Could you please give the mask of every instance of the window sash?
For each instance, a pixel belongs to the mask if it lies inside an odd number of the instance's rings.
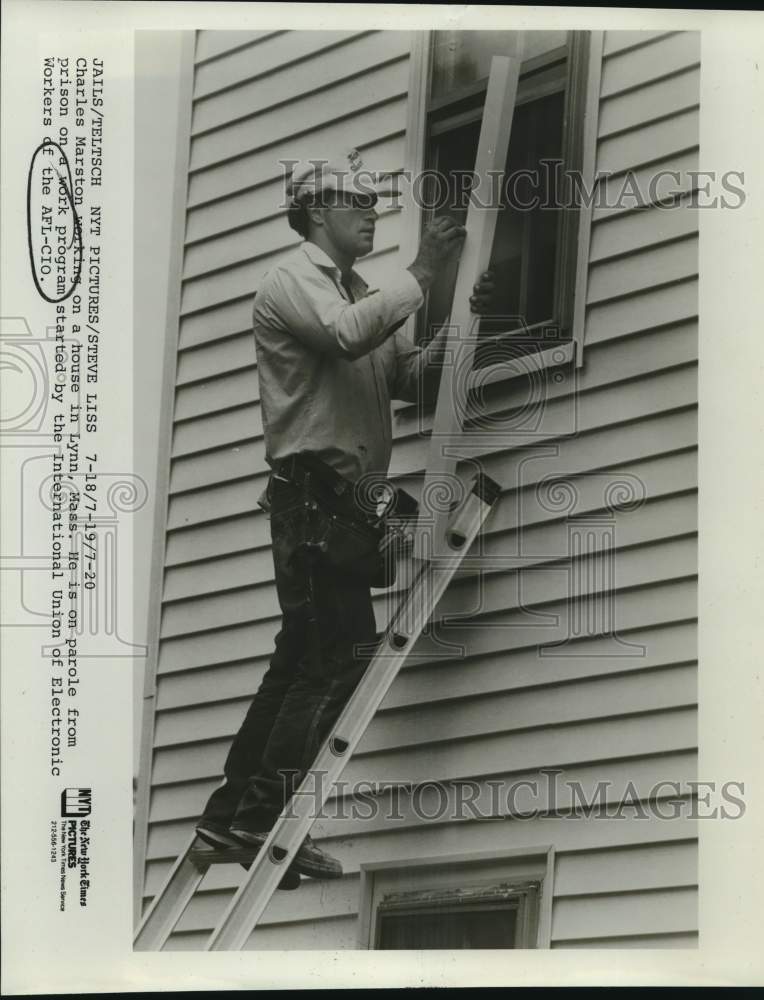
[[[516,107],[564,90],[562,150],[563,169],[581,169],[582,145],[580,122],[586,92],[589,32],[569,31],[566,45],[548,51],[523,63]],[[574,302],[573,296],[577,281],[577,264],[579,240],[579,211],[564,209],[558,213],[555,260],[555,284],[550,315],[520,331],[511,331],[507,335],[526,336],[539,327],[558,326],[562,339],[573,339]],[[431,148],[434,140],[455,129],[480,120],[483,111],[481,99],[485,91],[486,80],[484,79],[436,99],[426,99],[424,105],[425,135],[423,145],[423,161],[435,166]],[[426,62],[425,89],[429,94],[429,81],[432,71],[432,33]],[[557,72],[550,82],[548,73],[556,68]],[[421,212],[419,230],[426,214]]]
[[[516,336],[527,336],[534,330],[556,325],[565,329],[559,318],[561,314],[560,298],[567,290],[561,291],[560,268],[561,245],[563,240],[568,238],[565,227],[567,218],[571,213],[560,211],[556,222],[555,257],[556,278],[553,291],[552,309],[549,314],[528,324],[522,329],[514,331]],[[427,144],[428,152],[427,168],[437,170],[441,169],[440,157],[441,145],[436,140],[459,128],[482,120],[483,108],[482,104],[475,107],[431,124],[428,130]],[[527,249],[521,260],[521,279],[520,298],[521,308],[527,297],[529,273]],[[530,217],[526,214],[523,218],[523,240],[527,247],[530,237]],[[515,103],[515,109],[536,99],[538,95],[526,94],[526,99]],[[564,90],[566,82],[565,78],[559,78],[553,92],[559,93]],[[422,212],[422,223],[429,221],[435,214],[433,210],[427,209]],[[565,153],[565,130],[566,112],[563,108],[563,126],[562,147],[563,157]],[[494,340],[503,334],[484,334],[480,341]],[[427,308],[429,311],[429,294]]]
[[[461,889],[447,888],[437,891],[408,892],[396,899],[395,894],[388,895],[378,904],[375,925],[375,950],[380,947],[384,917],[470,913],[515,910],[517,914],[513,947],[519,949],[535,948],[536,942],[536,932],[538,920],[538,902],[540,883],[534,880],[510,887],[504,884],[497,886],[465,887]]]
[[[406,127],[405,168],[416,175],[426,167],[429,112],[437,110],[436,102],[428,103],[431,55],[431,31],[413,31],[408,91],[409,97]],[[584,184],[588,190],[595,184],[600,88],[604,32],[600,31],[576,32],[576,44],[583,52],[586,67],[578,67],[576,88],[583,116],[583,125],[581,129],[581,166]],[[577,234],[571,247],[572,295],[571,337],[572,341],[571,357],[577,369],[582,366],[584,358],[584,341],[592,213],[592,206],[585,204],[578,211]],[[403,267],[413,259],[419,243],[423,210],[412,198],[410,184],[403,194],[404,222],[400,243],[400,257]],[[416,317],[412,315],[406,322],[406,331],[412,342],[417,339]],[[541,365],[544,353],[557,356],[565,344],[551,352],[543,352],[535,357]]]
[[[542,55],[523,61],[520,73],[516,106],[564,89],[565,85],[565,72],[562,66],[568,59],[570,47],[570,37],[567,43]],[[486,92],[488,80],[487,76],[438,98],[429,98],[426,104],[427,118],[433,118],[447,111],[457,103],[476,100]],[[482,116],[482,105],[475,108],[478,117]],[[428,65],[433,65],[431,56]]]
[[[522,46],[523,56],[520,77],[521,83],[527,77],[544,69],[555,62],[565,58],[567,43],[570,33],[563,30],[556,31],[511,30],[499,33],[521,36],[518,40]],[[437,71],[437,60],[438,36],[443,32],[429,31],[427,40],[430,71],[428,75],[426,94],[428,112],[436,109],[441,106],[447,105],[460,98],[485,88],[487,74],[461,86],[453,86],[447,93],[432,97],[433,84]],[[543,43],[539,52],[539,41],[541,36],[552,41],[553,47],[547,49]],[[510,43],[509,48],[515,51],[494,52],[493,55],[515,55],[516,47]],[[456,31],[455,34],[469,36],[471,31]],[[554,46],[555,40],[562,43]]]
[[[377,917],[380,905],[395,902],[403,903],[423,897],[425,893],[444,902],[455,894],[465,898],[468,890],[486,897],[499,891],[517,892],[528,886],[534,887],[532,919],[528,947],[543,949],[550,947],[553,891],[555,872],[555,854],[553,844],[539,843],[522,847],[508,848],[496,845],[489,849],[404,859],[364,861],[360,864],[359,909],[357,942],[360,949],[375,948]]]

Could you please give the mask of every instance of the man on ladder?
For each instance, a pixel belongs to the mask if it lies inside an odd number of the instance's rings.
[[[276,586],[282,619],[270,665],[230,749],[225,766],[225,783],[212,794],[196,827],[197,836],[215,848],[259,847],[316,758],[316,753],[366,669],[377,638],[370,588],[391,582],[380,544],[385,520],[362,506],[357,487],[369,474],[386,475],[392,446],[390,399],[414,400],[440,370],[447,331],[437,334],[424,349],[414,346],[398,328],[423,304],[424,296],[444,262],[459,251],[465,230],[445,216],[426,227],[414,263],[371,291],[352,265],[373,248],[378,192],[355,150],[340,162],[312,161],[293,170],[288,222],[306,241],[266,276],[255,300],[253,316],[266,452],[271,474],[261,505],[269,510]],[[342,866],[306,837],[279,887],[298,888],[301,874],[317,878],[340,878]],[[490,271],[483,273],[469,301],[473,312],[486,312],[492,288]]]

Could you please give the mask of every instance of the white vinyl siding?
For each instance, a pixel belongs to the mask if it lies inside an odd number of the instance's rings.
[[[676,208],[595,208],[592,219],[582,367],[559,382],[548,380],[536,440],[558,451],[530,466],[525,453],[506,442],[482,456],[484,468],[505,490],[485,533],[485,554],[501,558],[479,590],[470,576],[457,580],[439,605],[438,616],[468,612],[479,597],[479,627],[452,626],[447,641],[466,644],[465,659],[447,659],[423,639],[419,657],[403,669],[345,772],[346,780],[515,780],[554,766],[589,790],[604,780],[623,790],[630,780],[645,797],[658,780],[690,781],[696,774],[697,215],[690,186]],[[220,783],[225,753],[267,665],[279,619],[265,515],[255,506],[267,477],[250,311],[259,278],[298,241],[277,209],[283,188],[278,158],[302,158],[334,141],[391,170],[405,167],[409,34],[396,32],[278,32],[198,33],[169,500],[159,649],[144,899],[155,893],[210,793]],[[312,834],[343,861],[346,875],[339,882],[304,882],[298,893],[276,893],[252,941],[253,948],[357,948],[359,867],[362,863],[554,844],[555,860],[552,947],[696,947],[697,828],[692,820],[517,818],[501,824],[476,820],[427,822],[408,812],[402,822],[320,819]],[[697,169],[699,36],[693,33],[607,32],[604,41],[596,170],[619,172],[602,183],[617,192],[628,170],[645,180],[657,169]],[[606,636],[577,639],[574,656],[538,658],[538,645],[566,637],[572,580],[566,518],[539,505],[534,491],[540,480],[554,473],[572,481],[578,490],[577,515],[603,510],[603,481],[622,479],[641,483],[646,497],[639,509],[614,511],[617,632],[622,641],[646,647],[643,657],[619,656]],[[171,949],[200,948],[243,873],[228,866],[212,869],[169,943]],[[397,411],[392,471],[415,490],[428,453],[414,407]],[[374,254],[358,268],[372,282],[398,263],[399,212],[381,217]],[[491,415],[518,413],[528,403],[525,379],[494,384],[484,393]],[[389,610],[381,593],[374,600],[381,627]],[[512,562],[521,526],[524,558]]]

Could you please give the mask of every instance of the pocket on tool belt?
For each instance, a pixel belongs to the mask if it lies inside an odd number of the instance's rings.
[[[318,506],[314,510],[312,538],[312,547],[326,566],[372,587],[381,588],[391,586],[394,581],[394,564],[380,552],[379,548],[385,529],[366,525],[344,514]]]
[[[317,540],[321,551],[327,563],[335,568],[351,571],[355,568],[363,575],[365,561],[371,557],[375,559],[379,557],[378,547],[383,534],[382,530],[361,524],[357,521],[344,515],[319,508]]]

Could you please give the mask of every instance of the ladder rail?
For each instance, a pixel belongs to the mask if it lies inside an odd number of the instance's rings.
[[[196,864],[192,858],[191,853],[199,839],[193,834],[185,849],[178,857],[161,888],[156,894],[143,917],[135,934],[133,944],[134,950],[143,951],[158,951],[163,947],[198,887],[204,876],[206,869]]]
[[[422,495],[426,496],[434,490],[450,490],[460,455],[456,446],[462,437],[470,378],[466,375],[471,369],[476,345],[479,316],[472,313],[469,300],[474,280],[489,266],[499,208],[497,200],[493,196],[487,206],[470,197],[466,222],[466,234],[457,272],[445,352],[451,358],[449,376],[441,379],[434,416]],[[474,170],[479,188],[490,173],[504,170],[508,154],[522,60],[522,36],[511,41],[515,54],[492,57]],[[429,524],[420,519],[415,536],[414,551],[421,558],[425,558],[425,545],[434,556],[447,553],[444,537],[448,519],[446,512],[435,510]]]
[[[454,516],[454,530],[459,543],[452,555],[424,563],[402,604],[400,612],[414,604],[414,613],[403,634],[390,626],[382,638],[382,644],[318,754],[311,769],[274,825],[243,882],[231,901],[206,946],[206,951],[237,950],[244,947],[272,896],[284,872],[294,857],[378,708],[430,617],[433,610],[480,530],[498,494],[498,487],[485,477],[477,477],[475,484]],[[316,775],[320,777],[318,794],[314,783]]]

